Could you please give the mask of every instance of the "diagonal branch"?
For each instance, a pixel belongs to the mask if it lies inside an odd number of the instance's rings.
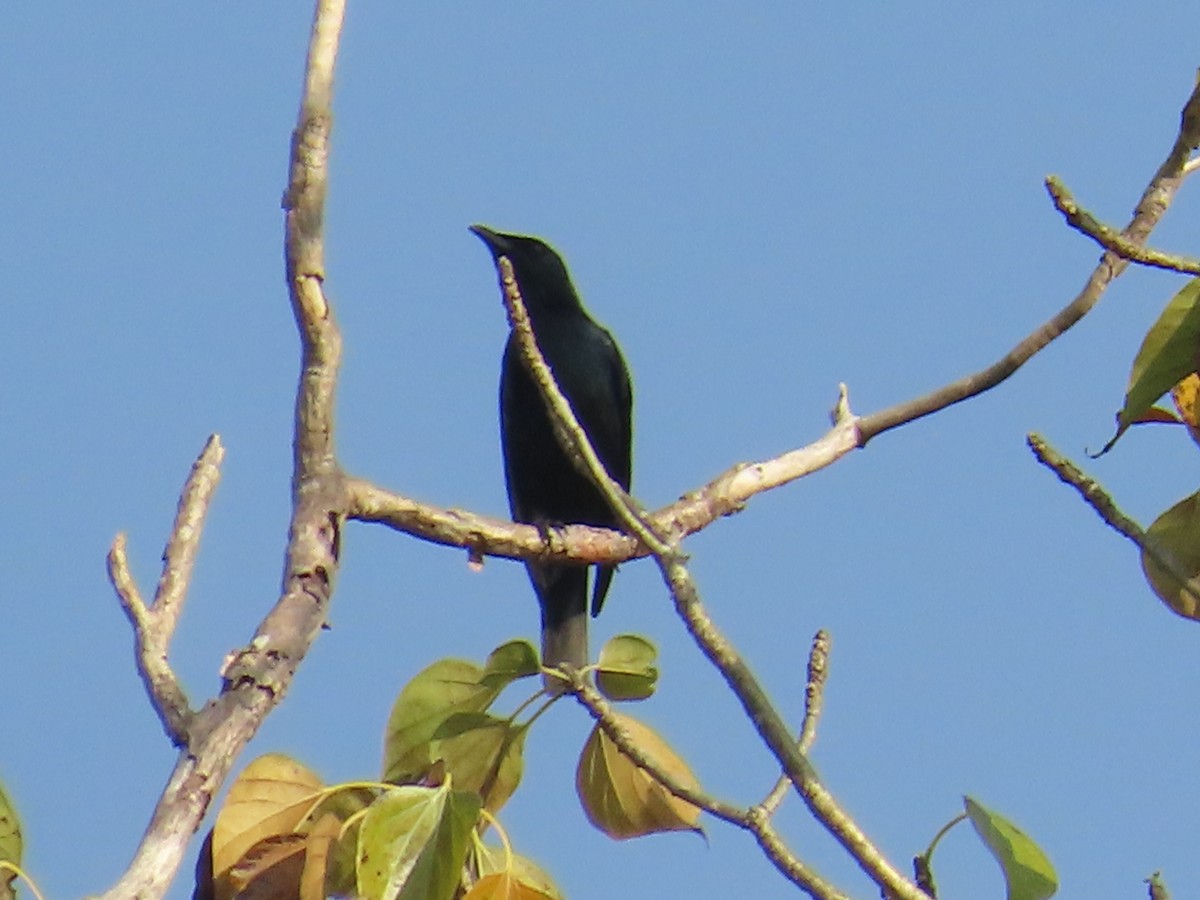
[[[606,472],[542,356],[531,328],[516,327],[527,315],[507,258],[499,257],[505,301],[522,352],[560,427],[554,431],[568,452],[577,451],[586,464],[588,473],[608,498],[618,516],[647,541],[680,616],[696,644],[720,673],[741,703],[751,723],[816,818],[880,887],[901,900],[928,900],[928,896],[890,862],[820,783],[815,771],[793,740],[784,722],[746,662],[713,623],[704,608],[676,538],[660,532]]]
[[[1128,261],[1110,249],[1104,254],[1078,295],[1066,307],[1020,342],[1001,359],[989,367],[944,386],[923,396],[865,416],[859,424],[861,447],[878,434],[928,415],[993,388],[1016,372],[1027,361],[1074,325],[1093,308],[1107,288],[1129,265]],[[1178,134],[1170,151],[1145,190],[1130,222],[1120,234],[1130,246],[1142,246],[1169,206],[1188,170],[1190,154],[1200,145],[1200,83],[1198,83],[1184,107]]]
[[[322,235],[334,66],[344,14],[344,0],[317,0],[307,61],[304,92],[292,145],[289,184],[284,197],[287,285],[302,344],[301,375],[297,392],[294,443],[293,506],[281,595],[250,643],[225,664],[223,690],[190,719],[182,749],[131,864],[118,883],[103,896],[108,900],[162,897],[176,874],[188,843],[244,747],[285,694],[295,672],[323,624],[338,565],[339,536],[346,500],[333,449],[333,399],[342,341],[323,293],[324,259]],[[181,595],[187,577],[164,586],[165,596]]]
[[[1075,488],[1085,502],[1113,529],[1127,538],[1175,579],[1196,609],[1200,610],[1200,597],[1197,593],[1194,578],[1172,553],[1151,536],[1134,520],[1121,511],[1114,500],[1096,481],[1085,474],[1072,462],[1057,452],[1039,435],[1030,433],[1027,437],[1027,442],[1039,462],[1057,475],[1061,481]]]

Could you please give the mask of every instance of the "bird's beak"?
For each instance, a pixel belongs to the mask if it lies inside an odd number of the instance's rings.
[[[509,249],[508,242],[501,234],[481,224],[475,224],[470,226],[469,230],[479,237],[492,251],[496,255],[505,255]]]

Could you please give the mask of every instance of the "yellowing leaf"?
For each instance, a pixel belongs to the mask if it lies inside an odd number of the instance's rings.
[[[686,830],[698,831],[699,809],[673,795],[650,775],[626,757],[597,724],[590,735],[581,755],[577,772],[577,791],[585,812],[594,826],[615,839],[624,839],[663,831]],[[629,716],[619,715],[620,722],[636,743],[659,767],[687,786],[698,787],[698,783],[688,767],[653,730]]]
[[[452,791],[448,782],[436,788],[401,786],[388,791],[375,801],[367,811],[359,829],[357,859],[358,893],[366,897],[388,900],[395,898],[430,900],[450,900],[458,888],[471,832],[476,825],[480,804],[477,795]]]
[[[555,895],[545,893],[533,886],[522,881],[516,876],[507,872],[483,876],[465,895],[464,900],[555,900]]]
[[[1157,551],[1171,559],[1175,569],[1188,578],[1186,584],[1149,554],[1143,552],[1141,561],[1143,570],[1152,589],[1176,613],[1190,619],[1200,619],[1200,494],[1193,494],[1176,504],[1160,516],[1146,532]]]
[[[506,852],[504,848],[486,845],[476,859],[480,878],[505,874],[514,882],[533,892],[529,896],[536,899],[564,900],[563,894],[547,873],[539,866],[527,857],[510,852]]]
[[[1200,278],[1190,280],[1169,302],[1145,337],[1134,361],[1123,408],[1119,414],[1117,432],[1099,453],[1107,452],[1131,424],[1139,419],[1161,397],[1175,385],[1197,369],[1197,353],[1200,343]]]
[[[431,745],[431,755],[443,762],[457,789],[478,793],[489,812],[496,813],[519,785],[523,771],[523,746],[527,726],[513,726],[507,721],[485,713],[458,713],[445,720],[435,733]]]
[[[1200,376],[1193,372],[1173,387],[1171,392],[1173,401],[1178,411],[1180,420],[1186,425],[1189,433],[1194,442],[1200,445]]]
[[[342,822],[333,813],[325,813],[313,825],[306,836],[304,864],[299,886],[299,900],[324,900],[333,893],[341,893],[327,887],[328,876],[333,865],[333,852],[341,831]]]
[[[1057,892],[1057,876],[1050,861],[1036,844],[1019,828],[1001,815],[984,807],[969,797],[964,797],[965,810],[973,826],[1003,870],[1006,879],[1008,900],[1047,900]]]
[[[417,675],[402,690],[392,709],[385,734],[383,780],[398,784],[409,783],[423,776],[435,759],[430,754],[430,743],[436,730],[447,718],[457,713],[483,711],[496,699],[503,687],[483,683],[485,671],[476,664],[465,660],[447,659],[435,662]]]
[[[322,782],[313,772],[297,762],[281,754],[269,754],[252,761],[233,784],[214,825],[212,843],[213,872],[218,881],[256,844],[271,837],[291,834],[296,830],[309,808],[322,790]]]
[[[1197,416],[1197,402],[1200,397],[1200,377],[1193,371],[1171,388],[1171,396],[1181,419],[1192,427],[1196,427],[1198,423]]]
[[[600,653],[596,678],[597,687],[605,696],[615,701],[641,700],[651,696],[654,692],[659,673],[653,664],[657,656],[657,650],[651,642],[639,635],[626,634],[613,637],[605,644]]]

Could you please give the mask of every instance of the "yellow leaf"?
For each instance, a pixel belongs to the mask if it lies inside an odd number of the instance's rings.
[[[299,900],[324,900],[329,895],[325,885],[332,862],[332,853],[341,831],[342,821],[330,812],[320,817],[306,835],[305,855],[303,871],[299,885]]]
[[[480,878],[505,874],[514,882],[533,892],[530,896],[542,900],[564,900],[563,894],[548,873],[527,857],[512,852],[506,848],[489,845],[479,845],[479,851],[475,857],[475,862]]]
[[[554,900],[554,895],[545,893],[533,886],[522,881],[514,875],[507,872],[483,876],[468,892],[462,900]]]
[[[271,837],[292,834],[323,787],[319,778],[303,765],[281,754],[268,754],[253,761],[234,782],[214,825],[212,844],[213,873],[218,882],[256,844]]]
[[[1200,376],[1193,372],[1177,383],[1171,390],[1172,399],[1181,418],[1188,424],[1194,427],[1198,424],[1196,410],[1197,399],[1200,398]]]
[[[700,831],[698,824],[700,809],[674,796],[647,772],[639,767],[620,751],[597,724],[593,729],[581,755],[577,773],[577,791],[586,814],[594,826],[615,839],[624,839],[658,832],[682,830]],[[663,770],[688,787],[698,788],[698,782],[686,764],[652,729],[632,717],[618,714],[620,723],[640,749]]]
[[[1188,431],[1194,442],[1200,445],[1200,386],[1200,376],[1193,372],[1175,385],[1171,390],[1172,398],[1181,419],[1187,427]]]

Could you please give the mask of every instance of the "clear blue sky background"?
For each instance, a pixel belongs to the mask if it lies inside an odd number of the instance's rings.
[[[1099,253],[1054,214],[1040,180],[1055,171],[1100,215],[1121,224],[1170,145],[1197,63],[1193,4],[1092,2],[983,4],[399,3],[353,0],[338,75],[328,232],[328,289],[346,336],[337,439],[347,469],[407,495],[496,516],[506,512],[494,407],[504,323],[491,263],[470,222],[544,235],[562,250],[592,311],[618,335],[636,377],[635,490],[650,507],[663,505],[737,462],[772,456],[821,436],[840,380],[862,414],[911,397],[992,361],[1076,294]],[[5,340],[0,381],[3,627],[0,775],[25,820],[29,867],[52,898],[103,890],[124,869],[175,757],[134,675],[130,633],[103,572],[112,536],[125,530],[142,590],[151,591],[181,482],[209,432],[220,432],[229,453],[173,659],[195,702],[213,693],[222,656],[245,642],[277,593],[287,520],[291,414],[299,351],[282,275],[280,200],[310,18],[306,3],[115,4],[14,4],[0,36],[0,181]],[[1091,317],[995,392],[877,440],[831,469],[766,496],[687,542],[705,603],[794,720],[800,708],[809,636],[823,626],[835,639],[827,707],[813,759],[831,789],[901,865],[972,795],[1010,815],[1047,849],[1070,897],[1142,897],[1141,879],[1160,867],[1179,897],[1200,891],[1196,626],[1169,613],[1146,589],[1132,548],[1030,458],[1023,435],[1037,429],[1076,459],[1105,442],[1141,335],[1181,280],[1139,270],[1121,280]],[[497,560],[473,574],[464,554],[373,527],[350,525],[331,623],[249,753],[289,751],[332,781],[376,776],[384,721],[400,685],[435,658],[484,655],[503,640],[536,633],[536,607],[520,566]],[[587,825],[572,792],[575,757],[590,722],[565,703],[530,736],[525,783],[503,815],[517,847],[544,863],[571,898],[786,897],[794,893],[743,834],[710,822],[708,842],[685,834],[614,844]],[[711,791],[741,804],[759,800],[777,774],[731,697],[682,632],[650,563],[623,569],[592,639],[639,631],[662,647],[662,690],[635,711],[676,744]],[[1143,523],[1195,488],[1196,452],[1181,431],[1142,428],[1090,468]],[[947,897],[1003,897],[998,871],[963,829],[944,843],[938,872]],[[803,857],[858,897],[875,892],[791,798],[779,820]],[[1188,185],[1154,241],[1166,249],[1195,250],[1195,185]]]

